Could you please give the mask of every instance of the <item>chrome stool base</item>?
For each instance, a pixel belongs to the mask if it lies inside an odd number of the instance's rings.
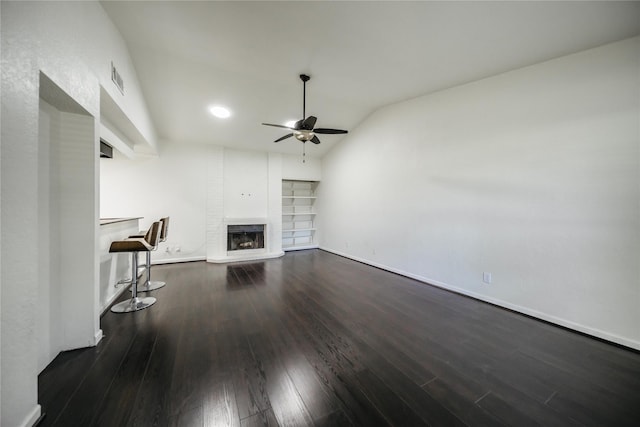
[[[156,298],[150,297],[138,298],[140,297],[135,297],[128,300],[124,301],[112,306],[111,311],[115,313],[125,313],[132,312],[144,309],[152,305],[156,302]]]
[[[138,292],[147,292],[155,290],[163,287],[167,284],[166,283],[161,281],[146,281],[144,285],[138,287]]]
[[[155,303],[156,299],[152,297],[139,298],[137,294],[138,277],[137,273],[138,267],[138,251],[146,251],[148,254],[152,247],[143,239],[130,239],[122,241],[113,241],[110,247],[110,252],[131,252],[132,281],[131,286],[132,298],[114,305],[111,308],[111,312],[118,313],[126,313],[138,311],[147,308]],[[157,233],[158,223],[154,223],[152,227]]]

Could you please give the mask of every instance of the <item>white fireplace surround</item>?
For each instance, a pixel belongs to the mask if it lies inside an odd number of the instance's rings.
[[[215,263],[222,263],[240,261],[244,261],[274,258],[284,255],[284,251],[270,252],[272,245],[269,238],[269,222],[268,218],[262,217],[239,218],[231,217],[225,217],[223,220],[223,232],[219,234],[222,241],[219,243],[225,247],[224,256],[214,257],[208,257],[207,261]],[[226,250],[227,246],[228,230],[229,225],[264,225],[264,248],[229,251]]]
[[[226,230],[226,226],[231,225],[267,225],[269,221],[267,217],[245,218],[235,218],[225,217],[223,221]]]

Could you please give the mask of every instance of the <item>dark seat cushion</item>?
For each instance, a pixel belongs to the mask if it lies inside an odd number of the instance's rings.
[[[134,239],[130,239],[112,242],[110,248],[109,252],[129,252],[150,251],[154,248],[143,239],[135,238]]]

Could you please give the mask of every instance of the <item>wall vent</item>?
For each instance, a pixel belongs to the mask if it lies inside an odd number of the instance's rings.
[[[112,61],[111,63],[111,76],[112,80],[118,88],[123,95],[124,93],[124,85],[123,80],[121,76],[116,69]]]
[[[110,145],[101,138],[100,141],[100,158],[113,158],[113,149],[111,145]]]

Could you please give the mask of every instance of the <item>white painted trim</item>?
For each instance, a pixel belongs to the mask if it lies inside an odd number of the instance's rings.
[[[228,250],[226,255],[230,258],[249,258],[262,255],[268,253],[266,248],[258,248],[256,249],[248,249]]]
[[[377,263],[325,247],[320,247],[320,249],[331,253],[403,276],[414,279],[423,283],[444,289],[523,314],[580,332],[589,335],[634,349],[640,350],[640,341],[636,341],[577,323],[541,312],[480,294],[442,282]]]
[[[169,264],[186,262],[201,261],[206,261],[206,257],[204,256],[189,256],[191,257],[169,258],[156,260],[152,261],[151,265],[154,265]]]
[[[32,410],[25,418],[24,421],[17,427],[31,427],[35,425],[36,421],[38,421],[38,420],[41,415],[41,407],[38,403]]]
[[[317,249],[320,247],[317,245],[306,245],[304,246],[287,247],[282,249],[286,252],[291,251],[303,250],[312,249]]]
[[[101,117],[100,130],[100,138],[103,139],[114,148],[124,155],[126,157],[133,160],[136,156],[136,154],[131,147],[131,146],[121,139],[116,133],[111,130],[112,126],[108,121]]]
[[[249,218],[245,218],[225,217],[223,221],[225,225],[265,225],[265,226],[269,223],[268,218],[262,217]]]
[[[215,263],[224,263],[244,261],[248,261],[268,259],[276,258],[280,257],[284,255],[284,251],[277,252],[258,254],[251,256],[240,256],[234,257],[230,256],[220,257],[209,257],[205,260],[208,262]]]
[[[99,329],[96,333],[94,337],[94,341],[93,346],[97,346],[104,336],[102,329]]]

